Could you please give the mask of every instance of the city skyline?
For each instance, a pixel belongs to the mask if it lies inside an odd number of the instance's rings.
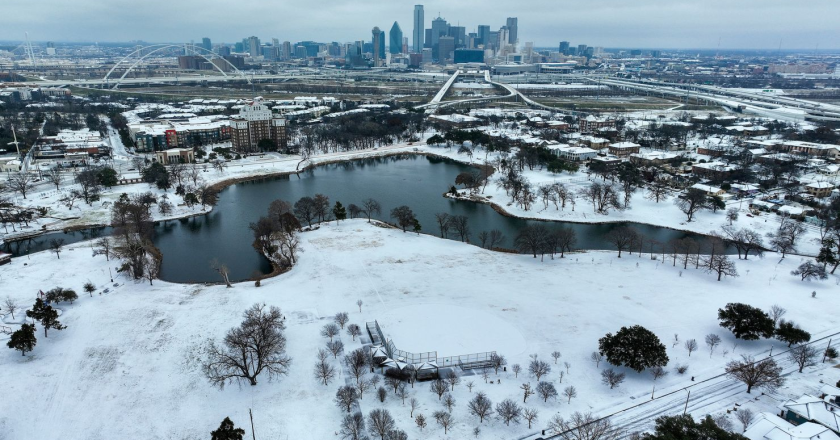
[[[840,4],[830,0],[816,0],[805,6],[778,1],[745,0],[740,2],[713,0],[704,3],[656,0],[640,5],[627,5],[617,0],[602,0],[583,9],[573,7],[573,3],[536,0],[514,6],[499,3],[498,7],[473,1],[455,4],[438,1],[420,2],[385,2],[376,0],[354,5],[328,0],[320,10],[327,13],[316,13],[302,5],[284,5],[284,20],[277,21],[272,14],[261,13],[262,5],[242,5],[234,10],[218,0],[203,1],[185,0],[175,4],[154,0],[138,6],[119,1],[107,4],[95,3],[80,8],[78,4],[68,5],[56,0],[44,0],[41,5],[43,12],[36,16],[26,13],[31,5],[21,0],[11,0],[3,7],[6,24],[0,32],[0,40],[21,41],[27,31],[32,41],[81,42],[124,42],[138,40],[153,42],[200,42],[205,35],[215,42],[239,42],[243,35],[256,35],[263,39],[277,38],[290,41],[354,41],[369,33],[373,25],[387,30],[395,20],[405,30],[410,29],[413,37],[414,5],[423,4],[425,11],[424,28],[430,28],[432,20],[440,15],[452,24],[465,27],[467,33],[477,31],[479,25],[489,25],[493,30],[505,25],[507,17],[518,17],[518,39],[520,43],[533,42],[536,47],[553,47],[563,40],[603,47],[685,49],[840,49],[840,31],[831,18],[840,15]],[[181,21],[188,16],[199,25],[185,26]],[[223,7],[225,14],[216,14]]]

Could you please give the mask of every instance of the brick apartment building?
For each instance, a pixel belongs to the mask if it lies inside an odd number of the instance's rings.
[[[258,101],[254,101],[241,109],[238,117],[233,118],[230,122],[232,147],[235,151],[243,153],[251,153],[260,151],[259,142],[266,139],[272,141],[274,151],[281,151],[286,149],[287,145],[286,120],[283,116],[273,114],[267,106]]]

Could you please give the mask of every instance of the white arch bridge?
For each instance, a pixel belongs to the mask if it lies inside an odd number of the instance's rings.
[[[117,89],[129,73],[133,70],[144,60],[151,55],[161,52],[168,49],[184,47],[192,47],[191,51],[185,50],[186,55],[196,55],[201,57],[205,60],[223,75],[226,79],[230,77],[226,71],[213,62],[213,59],[219,59],[232,68],[239,78],[251,83],[251,81],[248,77],[225,58],[207,49],[193,45],[189,46],[183,46],[179,44],[157,44],[139,48],[130,53],[118,61],[108,72],[101,81],[110,86],[111,75],[121,64],[130,62],[133,57],[137,57],[134,61],[117,80],[110,89]],[[210,57],[198,51],[199,50],[209,53]],[[140,54],[145,50],[145,54]]]

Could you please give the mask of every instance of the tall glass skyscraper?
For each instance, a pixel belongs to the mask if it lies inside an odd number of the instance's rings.
[[[389,52],[392,54],[398,54],[402,52],[403,33],[397,21],[395,21],[390,31],[389,40]]]
[[[414,10],[413,33],[413,53],[421,53],[424,46],[424,10],[423,5],[415,5]]]

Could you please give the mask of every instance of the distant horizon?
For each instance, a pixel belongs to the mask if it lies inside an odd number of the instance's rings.
[[[695,47],[670,47],[604,46],[590,45],[586,43],[572,44],[573,48],[580,44],[586,44],[590,47],[600,47],[608,51],[621,50],[635,50],[692,51],[718,51],[723,53],[747,51],[756,52],[774,52],[804,54],[812,53],[831,54],[835,53],[840,56],[840,47],[834,48],[756,48],[743,47],[739,48]],[[189,44],[189,41],[154,41],[141,39],[122,41],[84,41],[62,40],[31,40],[30,43],[41,45],[48,43],[68,45],[128,45],[140,42],[151,45],[164,44]],[[19,45],[25,43],[25,40],[0,40],[0,45]],[[557,49],[560,42],[565,40],[559,40],[555,45],[534,45],[534,49]],[[334,41],[320,41],[312,39],[288,40],[280,39],[281,43],[285,41],[295,42],[312,41],[325,44],[329,44]],[[234,46],[238,41],[216,41],[211,38],[212,45],[223,44]],[[263,44],[270,42],[271,37],[262,38],[258,36]],[[335,41],[340,44],[350,43],[357,40]],[[193,43],[197,45],[201,43],[201,39],[194,39]],[[518,48],[524,48],[524,42],[519,42]]]
[[[812,0],[804,5],[782,0],[648,0],[642,3],[629,3],[624,0],[594,0],[583,7],[570,0],[526,0],[513,4],[499,0],[430,1],[366,0],[351,3],[338,0],[321,0],[316,8],[301,2],[284,3],[281,8],[266,2],[244,2],[232,7],[226,0],[148,0],[142,3],[126,0],[99,1],[77,0],[70,2],[58,0],[4,0],[4,22],[0,35],[3,40],[22,41],[27,31],[31,40],[42,42],[110,42],[131,41],[142,35],[151,36],[156,41],[200,41],[202,37],[231,42],[254,35],[263,39],[278,38],[282,41],[303,41],[302,35],[319,42],[369,40],[371,27],[378,26],[387,32],[393,22],[398,22],[412,46],[414,4],[424,5],[424,29],[430,28],[433,19],[440,15],[452,25],[465,27],[466,32],[475,32],[478,25],[488,25],[494,31],[505,25],[507,17],[518,17],[518,41],[533,42],[539,47],[555,47],[561,40],[598,47],[621,47],[672,50],[778,50],[779,45],[799,51],[840,50],[840,28],[835,21],[840,14],[840,3],[836,0]]]

